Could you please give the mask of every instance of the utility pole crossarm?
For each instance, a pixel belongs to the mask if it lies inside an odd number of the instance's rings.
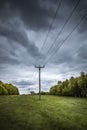
[[[41,68],[42,68],[46,67],[44,65],[42,66],[38,65],[40,66],[34,65],[36,66],[34,67],[39,69],[39,100],[41,100]]]
[[[45,68],[45,65],[42,66],[38,65],[40,66],[35,65],[35,68]]]

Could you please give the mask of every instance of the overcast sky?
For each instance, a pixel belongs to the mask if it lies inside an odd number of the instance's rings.
[[[34,68],[34,65],[45,65],[45,69],[42,69],[42,91],[48,91],[52,85],[54,85],[60,80],[64,80],[73,76],[77,76],[83,71],[87,74],[87,0],[0,0],[0,78],[3,82],[12,83],[18,87],[21,93],[29,93],[30,90],[38,92],[38,69]]]

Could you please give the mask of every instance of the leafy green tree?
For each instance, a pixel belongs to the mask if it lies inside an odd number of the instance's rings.
[[[56,94],[61,96],[62,94],[62,82],[58,84],[56,89],[57,91],[57,93]]]
[[[69,96],[69,89],[65,86],[62,91],[62,95],[65,96]]]
[[[50,90],[50,94],[53,95],[57,95],[57,85],[53,86]]]
[[[4,88],[3,84],[1,85],[0,83],[0,95],[8,95],[8,92],[6,88]]]
[[[62,81],[64,82],[58,81],[57,85],[53,86],[50,90],[50,94],[55,95],[60,95],[61,97],[61,95],[65,96],[69,96],[82,97],[87,97],[87,74],[86,74],[83,72],[82,71],[80,76],[75,78],[73,77],[72,77],[68,80]]]
[[[6,84],[1,81],[0,82],[0,95],[18,95],[19,93],[18,88],[17,88],[11,84]]]
[[[81,73],[81,75],[78,79],[78,84],[80,92],[80,96],[85,97],[87,96],[87,76],[86,75],[82,75]]]

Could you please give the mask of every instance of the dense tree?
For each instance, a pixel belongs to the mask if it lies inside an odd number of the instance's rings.
[[[18,89],[16,87],[11,84],[6,84],[1,81],[0,82],[0,95],[18,95],[19,93]]]
[[[75,78],[73,77],[72,77],[68,80],[62,81],[64,82],[59,81],[57,84],[58,85],[56,85],[51,88],[49,93],[53,95],[58,95],[63,96],[61,95],[65,96],[69,96],[82,97],[87,97],[87,74],[86,74],[83,72],[82,71],[80,76]]]
[[[58,95],[62,95],[62,82],[61,82],[57,85],[56,90],[57,90],[56,94]]]
[[[81,72],[81,75],[78,79],[78,84],[80,92],[80,96],[85,97],[87,96],[87,75],[84,74],[84,76]]]
[[[57,85],[53,86],[50,90],[50,94],[53,95],[57,95]]]

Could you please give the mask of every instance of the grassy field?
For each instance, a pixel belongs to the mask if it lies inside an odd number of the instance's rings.
[[[0,96],[0,130],[87,130],[87,99],[75,98],[64,97],[50,96],[42,96],[42,100],[40,101],[38,100],[38,96],[36,95],[28,96],[30,95],[23,95],[19,96]]]

